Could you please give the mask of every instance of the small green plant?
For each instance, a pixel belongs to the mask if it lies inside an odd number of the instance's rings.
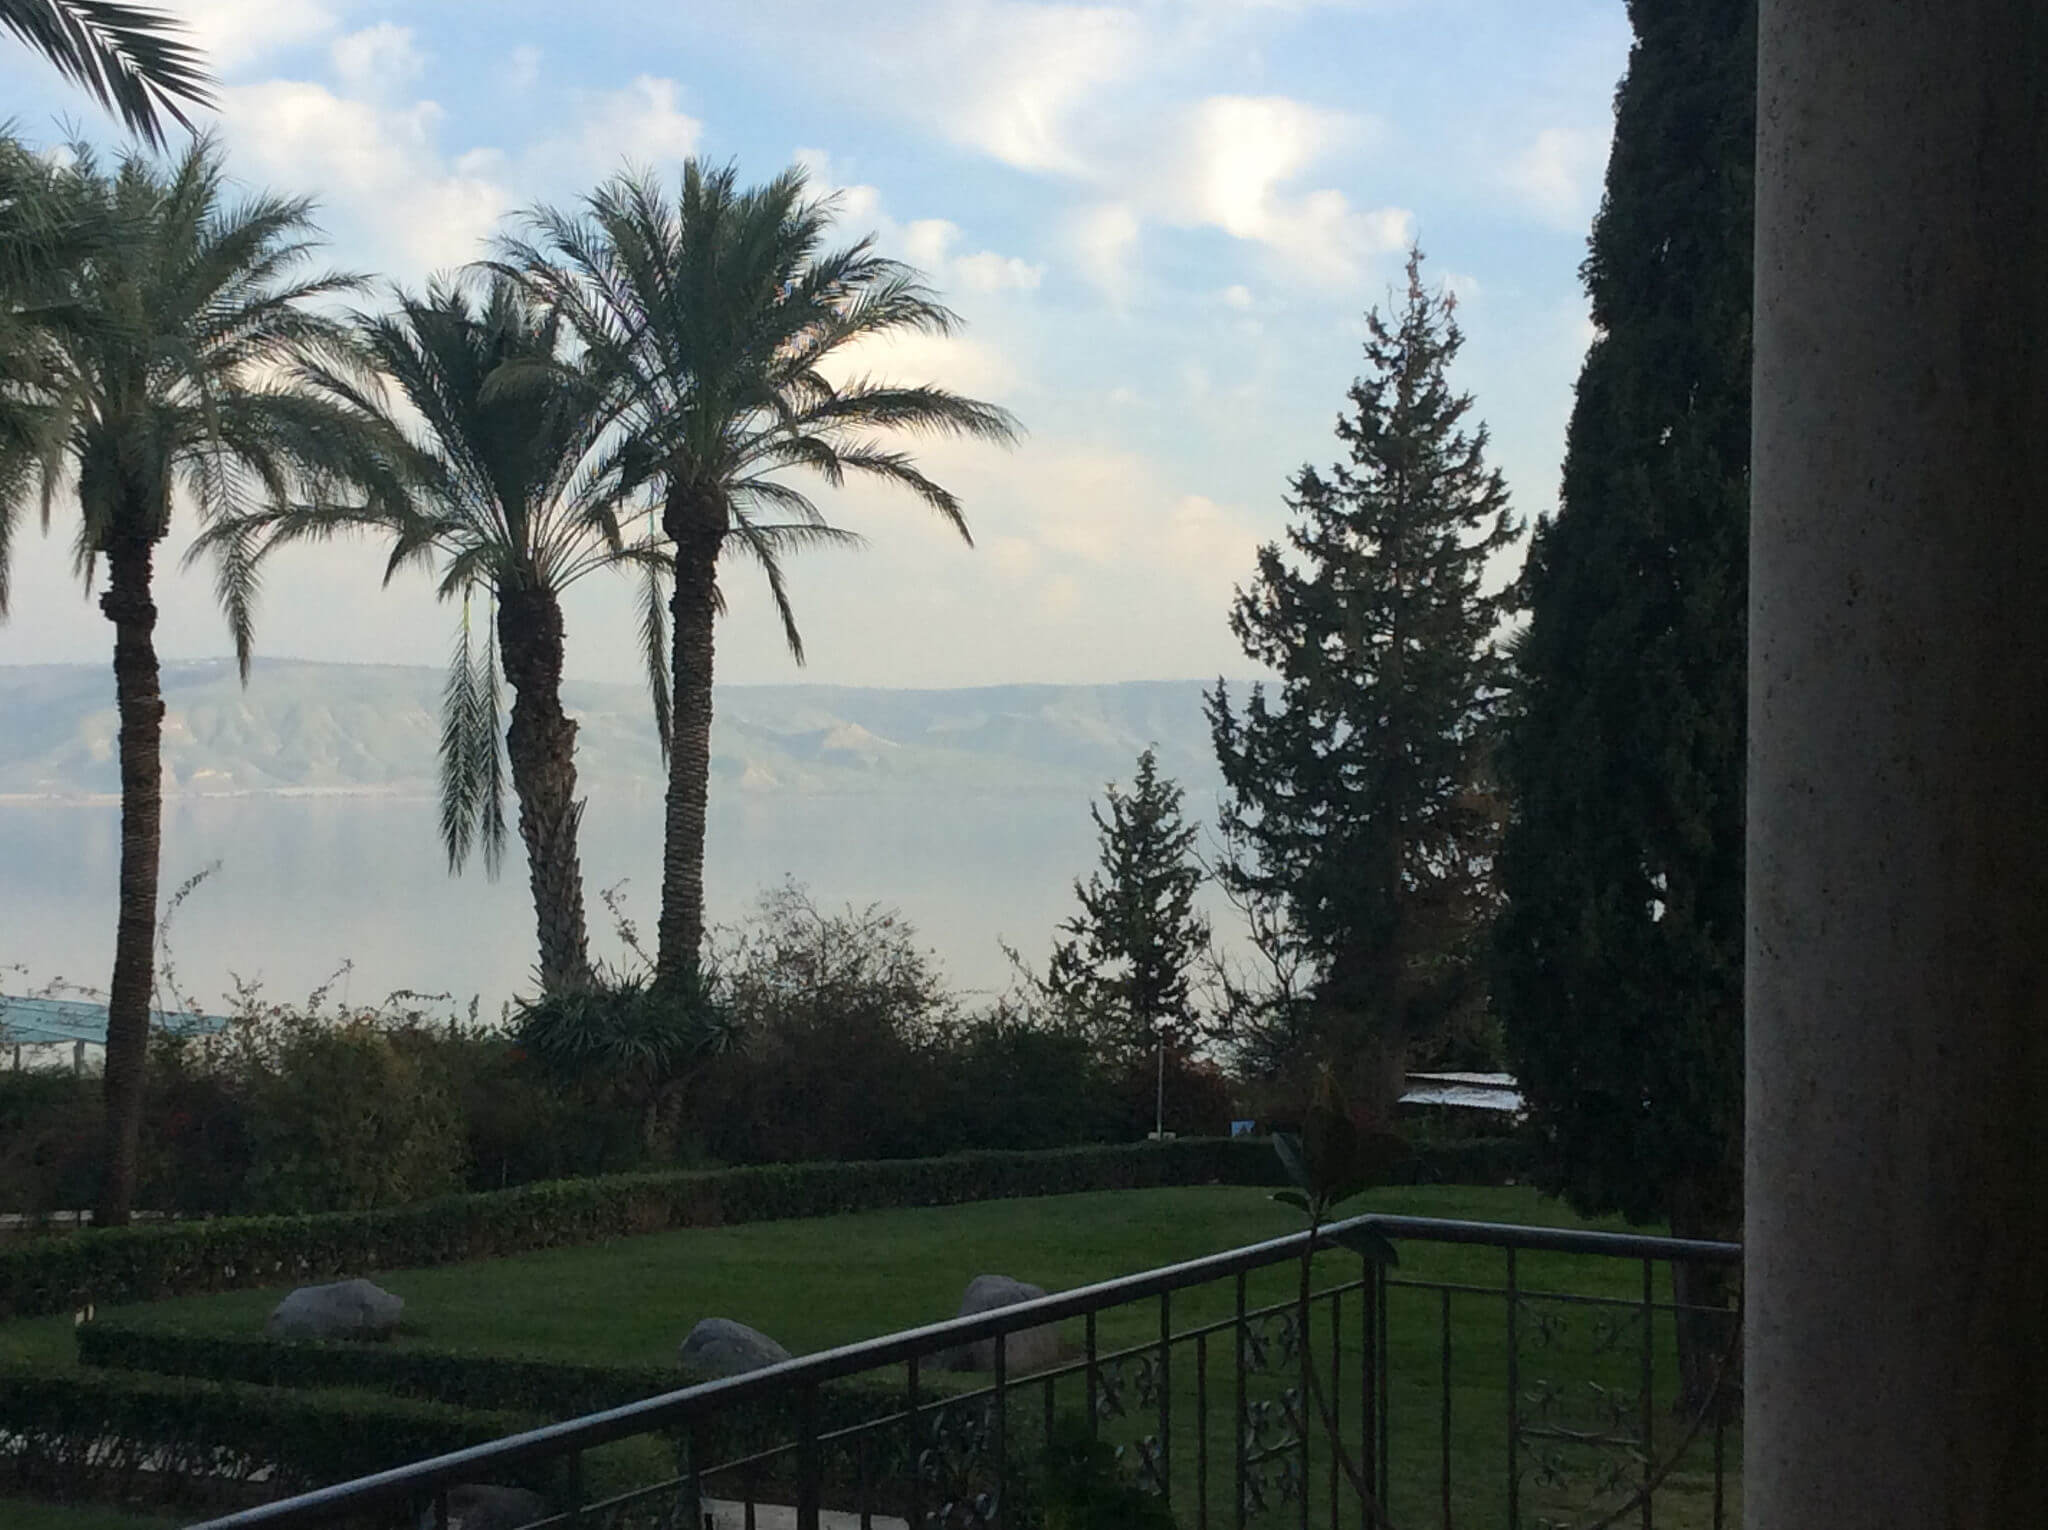
[[[1090,1433],[1085,1415],[1069,1412],[1056,1418],[1042,1456],[1022,1484],[1023,1491],[1004,1507],[1004,1521],[1028,1525],[1034,1530],[1178,1530],[1167,1502],[1135,1482],[1119,1462],[1116,1447]]]

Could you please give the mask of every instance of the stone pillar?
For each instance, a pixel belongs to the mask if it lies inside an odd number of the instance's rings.
[[[2039,0],[1761,0],[1750,643],[1745,1524],[1755,1530],[2048,1525],[2048,776],[2048,7]]]

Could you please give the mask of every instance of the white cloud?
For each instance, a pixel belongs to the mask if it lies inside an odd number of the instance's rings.
[[[850,235],[873,234],[882,250],[899,256],[925,274],[943,293],[958,290],[979,293],[1036,290],[1042,282],[1044,266],[989,250],[956,255],[953,250],[963,241],[963,229],[949,220],[931,217],[900,224],[884,210],[880,190],[870,184],[838,185],[829,156],[818,149],[797,149],[794,159],[806,170],[816,194],[836,196],[840,232]]]
[[[227,74],[270,53],[318,39],[335,30],[339,23],[335,10],[317,0],[187,0],[177,11],[213,67]]]
[[[484,238],[511,199],[495,175],[497,156],[473,151],[450,164],[437,145],[443,114],[436,102],[421,100],[396,108],[340,96],[310,81],[275,80],[223,91],[223,123],[232,140],[237,165],[279,188],[316,192],[324,205],[352,219],[373,247],[368,251],[390,275],[408,278],[477,258]]]
[[[361,95],[381,95],[413,83],[422,75],[426,61],[415,46],[413,30],[386,22],[338,38],[331,49],[336,72],[346,89]]]
[[[585,102],[578,138],[584,169],[603,175],[619,169],[623,163],[658,167],[676,164],[694,153],[702,135],[702,122],[680,110],[678,85],[674,80],[643,74],[635,77],[625,89],[594,94]]]
[[[1373,129],[1370,121],[1284,97],[1213,96],[1184,113],[1168,141],[1155,151],[1161,162],[1157,175],[1148,178],[1154,211],[1166,221],[1184,227],[1214,227],[1238,239],[1267,247],[1299,273],[1336,286],[1354,280],[1367,260],[1407,243],[1412,219],[1404,209],[1355,209],[1343,192],[1327,188],[1295,193],[1289,189],[1319,158],[1363,141]]]
[[[1501,179],[1508,190],[1541,218],[1554,227],[1577,230],[1587,222],[1597,204],[1607,142],[1603,136],[1579,129],[1549,128],[1539,132],[1533,141],[1504,167]]]
[[[928,119],[949,137],[1019,169],[1079,173],[1087,161],[1071,135],[1072,120],[1091,96],[1130,75],[1145,56],[1145,27],[1136,13],[1111,6],[1022,4],[1006,0],[936,0],[898,17],[886,44],[870,56],[870,75],[896,105]]]
[[[517,91],[529,88],[537,82],[540,76],[540,68],[544,56],[541,49],[528,43],[514,48],[510,56],[505,78],[508,85]]]
[[[992,292],[1007,290],[1029,291],[1039,288],[1045,268],[1016,257],[1003,256],[991,251],[982,251],[955,259],[948,268],[952,284],[971,291]]]
[[[995,347],[965,334],[940,335],[902,331],[850,344],[836,355],[837,365],[828,369],[835,382],[866,374],[883,381],[906,383],[930,382],[971,397],[999,400],[1019,387],[1020,378],[1011,360]]]
[[[1253,305],[1253,295],[1247,287],[1241,284],[1234,284],[1224,289],[1221,295],[1222,300],[1227,306],[1240,310],[1249,310]]]
[[[925,219],[915,221],[902,228],[901,243],[906,259],[921,268],[931,270],[943,264],[961,232],[958,226],[945,219]]]
[[[1133,284],[1132,261],[1141,228],[1136,212],[1125,202],[1108,202],[1085,210],[1074,220],[1070,241],[1083,274],[1110,299],[1121,302],[1129,298]]]

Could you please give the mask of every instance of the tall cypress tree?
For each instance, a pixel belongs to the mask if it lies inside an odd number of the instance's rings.
[[[1740,1228],[1745,707],[1755,0],[1630,0],[1636,39],[1619,93],[1606,192],[1583,271],[1597,331],[1580,376],[1556,518],[1538,525],[1524,579],[1531,620],[1517,647],[1518,692],[1502,762],[1513,808],[1503,847],[1495,997],[1507,1045],[1561,1190],[1583,1211],[1668,1219],[1678,1235],[1733,1236]],[[1697,1391],[1705,1358],[1697,1342],[1685,1346],[1689,1389]]]
[[[1518,534],[1499,475],[1485,465],[1486,429],[1465,424],[1473,400],[1452,390],[1446,374],[1462,343],[1449,295],[1424,287],[1419,250],[1410,252],[1405,299],[1390,315],[1368,314],[1367,373],[1354,383],[1335,431],[1348,456],[1325,474],[1306,466],[1293,479],[1287,544],[1262,547],[1254,580],[1238,591],[1229,621],[1246,654],[1279,675],[1275,695],[1255,684],[1240,713],[1221,682],[1206,700],[1217,755],[1229,794],[1221,824],[1230,855],[1219,871],[1234,896],[1284,911],[1282,936],[1315,975],[1302,1061],[1333,1065],[1354,1097],[1390,1110],[1409,1049],[1471,1003],[1483,965],[1476,948],[1491,904],[1490,865],[1496,822],[1484,781],[1503,664],[1493,640],[1507,597],[1482,590],[1486,561]]]
[[[1158,772],[1156,750],[1148,747],[1140,756],[1131,789],[1107,788],[1107,808],[1090,804],[1099,839],[1100,869],[1074,887],[1082,911],[1062,924],[1045,983],[1049,993],[1091,1021],[1107,1048],[1125,1056],[1148,1055],[1161,1040],[1179,1055],[1193,1043],[1197,1017],[1190,988],[1192,970],[1209,943],[1209,926],[1192,901],[1205,876],[1193,853],[1197,829],[1183,819],[1181,787]]]

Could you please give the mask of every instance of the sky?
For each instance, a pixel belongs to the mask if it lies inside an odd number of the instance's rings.
[[[523,0],[158,0],[191,23],[221,82],[215,128],[239,184],[315,196],[333,265],[412,285],[478,257],[507,218],[539,202],[568,205],[626,162],[670,176],[692,154],[763,181],[795,162],[840,199],[840,238],[874,234],[884,252],[919,265],[966,324],[955,337],[911,339],[871,358],[877,373],[943,383],[1010,408],[1028,432],[1015,449],[955,442],[919,446],[921,462],[964,499],[973,548],[908,497],[865,486],[820,495],[828,513],[869,545],[803,554],[789,574],[810,663],[795,668],[755,572],[729,564],[719,679],[923,687],[1249,675],[1225,622],[1233,588],[1285,525],[1288,476],[1337,454],[1332,428],[1360,362],[1366,309],[1388,303],[1410,240],[1457,297],[1466,343],[1454,380],[1472,395],[1521,516],[1552,509],[1574,381],[1592,330],[1577,273],[1601,184],[1629,36],[1622,0],[1152,0],[1098,6],[971,0],[527,3]],[[441,663],[457,618],[418,574],[381,587],[382,554],[362,544],[293,551],[270,565],[257,623],[259,653],[362,662]],[[111,633],[72,572],[63,513],[51,536],[16,542],[12,617],[0,627],[0,663],[107,662]],[[32,141],[118,137],[99,109],[11,39],[0,46],[0,83],[16,132]],[[586,680],[635,678],[633,585],[594,577],[570,594],[568,672]],[[204,570],[179,570],[182,533],[160,561],[160,653],[170,659],[220,656],[229,646]]]

